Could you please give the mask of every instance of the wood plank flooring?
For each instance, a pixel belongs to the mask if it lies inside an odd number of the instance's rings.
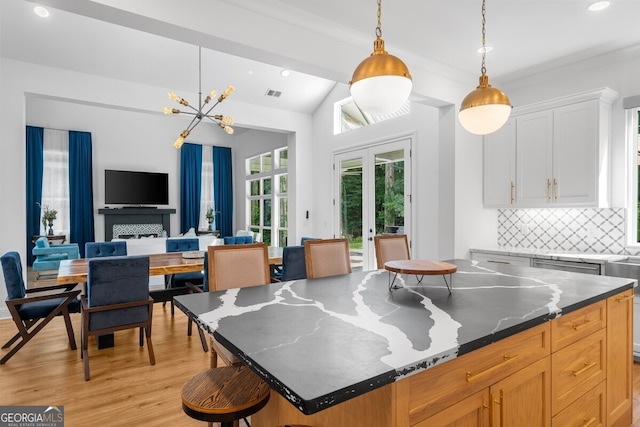
[[[73,351],[69,349],[63,318],[56,318],[19,352],[4,365],[0,365],[0,405],[64,405],[66,427],[88,426],[205,426],[182,413],[180,396],[182,386],[191,376],[209,366],[209,354],[202,351],[197,332],[191,337],[186,336],[187,323],[186,316],[178,310],[171,317],[169,305],[154,304],[153,341],[157,365],[150,366],[146,348],[138,346],[138,330],[115,332],[115,348],[97,350],[93,338],[90,342],[91,381],[84,382],[83,365],[79,350]],[[633,427],[640,427],[640,363],[634,365],[634,392]],[[16,331],[11,319],[2,319],[0,323],[0,341],[3,345]],[[73,313],[72,318],[77,343],[80,347],[80,315]]]

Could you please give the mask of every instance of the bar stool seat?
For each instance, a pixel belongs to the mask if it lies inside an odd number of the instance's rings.
[[[257,412],[267,404],[270,396],[270,387],[246,366],[230,366],[206,370],[195,375],[184,384],[182,391],[182,406],[185,413],[196,420],[221,423],[221,427],[232,427],[234,421],[247,417]]]

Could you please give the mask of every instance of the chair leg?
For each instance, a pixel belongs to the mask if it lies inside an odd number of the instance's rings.
[[[210,352],[210,368],[213,369],[217,368],[217,353],[213,344],[211,341],[209,346],[211,351]]]
[[[63,315],[66,326],[70,346],[72,350],[76,350],[77,349],[76,344],[73,328],[70,317],[68,309],[66,306],[63,310]]]
[[[82,351],[81,356],[83,360],[84,370],[84,377],[85,381],[89,381],[90,377],[89,361],[88,348],[88,333],[83,329],[81,340]]]
[[[188,317],[188,325],[187,334],[188,336],[192,336],[192,326],[193,322],[190,317],[189,319]]]
[[[198,331],[202,346],[203,350],[206,353],[208,351],[208,347],[205,335],[204,334],[204,333],[200,327],[198,327]]]
[[[151,365],[155,365],[155,358],[151,337],[151,332],[149,327],[145,327],[147,344],[150,362]]]
[[[144,344],[144,339],[143,334],[144,329],[145,328],[141,327],[139,329],[139,345],[141,348]]]
[[[3,349],[8,348],[14,343],[22,336],[22,332],[18,331],[20,332],[17,333],[2,346]],[[23,322],[25,330],[29,330],[36,322],[36,320],[28,320]]]

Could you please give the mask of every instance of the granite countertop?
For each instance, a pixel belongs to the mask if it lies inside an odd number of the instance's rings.
[[[546,249],[514,248],[501,247],[499,248],[479,249],[475,248],[470,250],[470,252],[489,254],[515,256],[563,261],[584,262],[588,263],[603,264],[612,261],[618,261],[627,257],[628,255],[593,253],[568,253],[557,252]]]
[[[390,292],[388,288],[389,273],[381,270],[307,280],[301,280],[247,288],[175,297],[176,305],[233,352],[303,413],[311,414],[446,361],[631,288],[637,284],[634,280],[464,260],[451,260],[459,269],[453,276],[453,291],[450,295],[441,276],[426,276],[420,286],[414,276],[398,276],[401,288]]]

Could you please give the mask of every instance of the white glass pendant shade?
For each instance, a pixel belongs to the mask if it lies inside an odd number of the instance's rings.
[[[382,115],[394,112],[400,108],[406,102],[411,92],[412,86],[412,82],[409,78],[398,76],[386,75],[366,78],[352,84],[350,90],[355,102],[361,110],[373,115]]]
[[[473,91],[466,96],[462,102],[458,116],[460,122],[465,129],[471,133],[479,135],[484,135],[492,133],[501,128],[506,122],[510,116],[512,107],[506,94],[500,90],[488,84],[488,76],[482,75],[480,78],[480,85]]]
[[[374,52],[367,58],[360,63],[354,72],[350,85],[350,91],[356,104],[362,111],[374,115],[381,115],[394,112],[400,108],[409,97],[412,87],[412,80],[408,68],[401,59],[387,53],[384,49],[384,41],[378,37],[374,42]]]

